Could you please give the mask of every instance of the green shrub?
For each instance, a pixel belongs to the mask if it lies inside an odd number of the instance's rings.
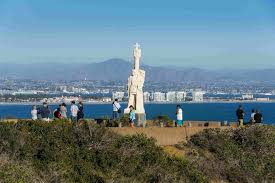
[[[119,120],[122,124],[122,126],[129,126],[129,114],[123,114],[120,118]]]
[[[21,182],[19,183],[38,182],[42,182],[42,179],[38,176],[36,175],[34,170],[28,166],[26,166],[26,163],[19,163],[10,159],[10,158],[5,155],[1,154],[3,155],[0,155],[0,181],[4,183],[14,183]]]
[[[8,163],[0,169],[0,182],[11,182],[15,181],[28,182],[37,182],[37,180],[43,180],[43,182],[124,182],[201,182],[205,181],[204,176],[189,161],[171,157],[164,153],[161,147],[157,146],[153,139],[149,139],[142,135],[126,136],[120,136],[103,127],[85,121],[75,129],[69,121],[55,121],[50,123],[39,121],[20,121],[16,124],[0,123],[0,156],[7,155],[9,159]],[[11,171],[15,172],[15,178],[10,176]]]
[[[191,137],[190,141],[188,145],[192,148],[196,148],[200,154],[200,158],[196,159],[199,169],[205,173],[205,175],[217,180],[223,180],[231,182],[275,182],[275,126],[252,126],[247,128],[232,129],[228,130],[208,129]]]
[[[172,120],[166,115],[158,115],[160,116],[156,116],[153,120],[154,127],[155,126],[160,126],[161,124],[161,122],[164,126],[168,127],[172,127],[174,126],[173,124],[173,120]]]

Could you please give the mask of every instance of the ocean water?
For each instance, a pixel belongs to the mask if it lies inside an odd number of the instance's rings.
[[[236,117],[235,112],[239,104],[237,103],[184,103],[182,104],[184,120],[191,120],[214,121],[227,121],[229,122],[236,121]],[[246,113],[245,117],[245,121],[249,121],[250,115],[252,109],[258,109],[262,112],[264,119],[264,123],[269,124],[275,124],[275,103],[242,103],[243,106]],[[0,104],[0,118],[4,118],[10,116],[22,119],[32,118],[31,117],[30,113],[32,105],[22,105],[4,104]],[[151,119],[159,115],[167,115],[174,120],[175,116],[175,112],[176,104],[145,104],[146,116],[147,119]],[[90,118],[100,118],[104,116],[112,116],[112,104],[88,104],[84,106],[85,117]],[[49,107],[53,110],[58,106],[52,105]],[[122,104],[122,108],[126,108],[126,104]]]

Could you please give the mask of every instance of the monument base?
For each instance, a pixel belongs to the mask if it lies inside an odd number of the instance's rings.
[[[136,113],[135,116],[136,117],[135,122],[135,126],[139,127],[143,127],[145,124],[146,118],[146,114],[144,113]],[[127,109],[124,109],[124,114],[128,114],[130,113],[130,109],[129,108],[125,108]]]
[[[146,114],[144,113],[136,113],[136,117],[135,124],[137,127],[143,127],[143,124],[145,124],[146,118]]]

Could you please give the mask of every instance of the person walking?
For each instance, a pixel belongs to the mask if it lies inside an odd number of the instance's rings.
[[[37,120],[38,118],[37,113],[38,115],[38,112],[35,104],[34,106],[33,104],[31,112],[32,120]]]
[[[70,113],[71,111],[71,119],[74,127],[76,125],[77,121],[77,116],[79,109],[77,105],[76,106],[75,101],[72,101],[71,104]]]
[[[115,99],[114,103],[113,101],[113,120],[115,120],[119,118],[119,114],[121,113],[121,106],[118,101],[118,99]]]
[[[77,119],[78,123],[81,119],[84,119],[84,107],[82,102],[79,102],[79,106],[78,109],[79,107],[77,115]]]
[[[256,110],[256,113],[254,117],[256,125],[257,124],[261,124],[263,119],[263,116],[259,110]]]
[[[176,110],[176,119],[177,119],[176,123],[177,127],[182,127],[183,125],[183,111],[180,105],[177,105]]]
[[[236,111],[236,115],[238,119],[239,125],[241,128],[243,126],[244,118],[245,113],[244,112],[242,105],[239,105],[239,107]]]
[[[49,122],[50,120],[50,118],[51,110],[50,110],[48,105],[47,102],[44,102],[43,105],[40,110],[41,117],[43,121],[45,121]]]
[[[132,105],[128,108],[130,108],[129,119],[130,128],[131,126],[133,129],[134,125],[134,120],[136,119],[135,116],[135,111],[133,106]]]
[[[65,103],[62,103],[60,107],[60,112],[62,120],[63,119],[67,119],[67,108]]]

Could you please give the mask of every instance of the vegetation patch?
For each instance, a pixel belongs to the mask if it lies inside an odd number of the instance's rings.
[[[79,126],[73,127],[69,121],[63,120],[56,120],[50,123],[39,121],[20,121],[16,123],[0,122],[0,182],[84,182],[182,182],[256,182],[274,182],[275,172],[275,126],[253,126],[245,128],[223,130],[215,129],[208,129],[191,137],[188,142],[173,146],[159,147],[154,140],[143,135],[123,136],[114,133],[107,128],[87,121],[82,121]]]
[[[149,139],[143,135],[125,136],[120,136],[103,127],[98,126],[85,121],[78,127],[73,127],[68,121],[55,121],[50,123],[39,121],[35,122],[31,121],[19,121],[17,124],[0,122],[0,158],[5,157],[7,161],[3,161],[0,167],[0,182],[102,182],[206,182],[207,179],[202,175],[192,163],[184,159],[166,154],[161,147],[157,146],[154,139]]]
[[[227,130],[213,129],[209,129],[192,136],[186,147],[193,150],[188,152],[189,158],[194,160],[197,164],[198,169],[206,176],[216,180],[223,180],[229,182],[245,182],[249,183],[254,182],[275,182],[275,126],[251,126],[251,127]]]

